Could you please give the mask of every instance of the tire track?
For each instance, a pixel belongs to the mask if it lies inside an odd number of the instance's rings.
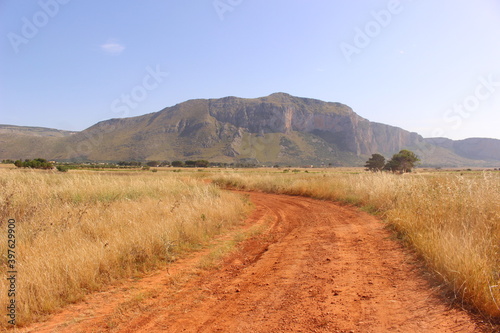
[[[124,307],[124,301],[114,302],[110,300],[129,299],[119,291],[109,294],[107,311],[74,320],[68,319],[86,309],[91,314],[93,307],[105,306],[106,298],[93,302],[91,298],[76,314],[67,309],[64,316],[30,328],[28,332],[205,332],[482,332],[466,313],[451,307],[442,300],[415,263],[414,258],[397,243],[379,220],[363,212],[331,202],[297,197],[243,191],[257,207],[245,223],[246,227],[261,223],[270,225],[265,233],[241,243],[240,249],[226,258],[218,270],[203,272],[191,279],[179,289],[173,288],[164,272],[133,285],[135,290],[156,290],[155,296],[139,301],[135,307]],[[180,263],[187,270],[197,261]]]

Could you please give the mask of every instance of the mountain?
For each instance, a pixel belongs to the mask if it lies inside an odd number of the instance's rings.
[[[428,138],[424,141],[436,146],[445,148],[462,157],[469,159],[491,161],[491,162],[500,161],[500,140],[484,138],[470,138],[456,141],[445,138]]]
[[[190,100],[157,112],[135,117],[102,121],[83,131],[74,133],[47,129],[37,131],[18,128],[17,131],[4,132],[0,125],[0,159],[34,158],[39,156],[55,160],[70,161],[169,160],[206,159],[213,162],[229,162],[242,161],[263,164],[318,165],[322,164],[340,166],[362,165],[372,153],[380,153],[388,157],[403,148],[413,149],[427,165],[466,165],[473,166],[499,162],[500,158],[488,158],[461,155],[455,151],[417,134],[392,126],[371,122],[359,116],[349,107],[342,104],[292,96],[284,93],[276,93],[266,97],[250,99],[232,97]]]

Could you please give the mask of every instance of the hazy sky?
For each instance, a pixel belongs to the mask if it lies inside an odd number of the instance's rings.
[[[426,137],[443,136],[455,139],[470,137],[500,137],[500,0],[406,0],[399,1],[307,0],[100,0],[0,0],[0,124],[39,126],[70,130],[82,130],[101,120],[151,113],[190,99],[234,96],[250,98],[264,96],[277,92],[347,104],[362,117],[417,132]]]

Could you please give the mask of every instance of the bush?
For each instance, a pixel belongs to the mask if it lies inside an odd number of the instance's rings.
[[[52,169],[53,167],[52,163],[49,162],[45,159],[41,158],[37,158],[33,160],[26,159],[24,162],[20,160],[16,160],[14,163],[16,167],[28,168],[39,169]]]
[[[64,165],[57,165],[56,168],[58,171],[63,172],[67,172],[69,169],[69,167]]]

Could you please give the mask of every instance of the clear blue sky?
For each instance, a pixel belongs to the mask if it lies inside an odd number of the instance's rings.
[[[500,0],[403,0],[399,1],[303,0],[114,0],[105,1],[89,0],[0,0],[0,124],[48,127],[69,130],[82,130],[101,120],[151,113],[190,99],[234,96],[250,98],[264,96],[277,92],[347,104],[362,117],[417,132],[426,137],[443,136],[455,139],[470,137],[500,137]]]

